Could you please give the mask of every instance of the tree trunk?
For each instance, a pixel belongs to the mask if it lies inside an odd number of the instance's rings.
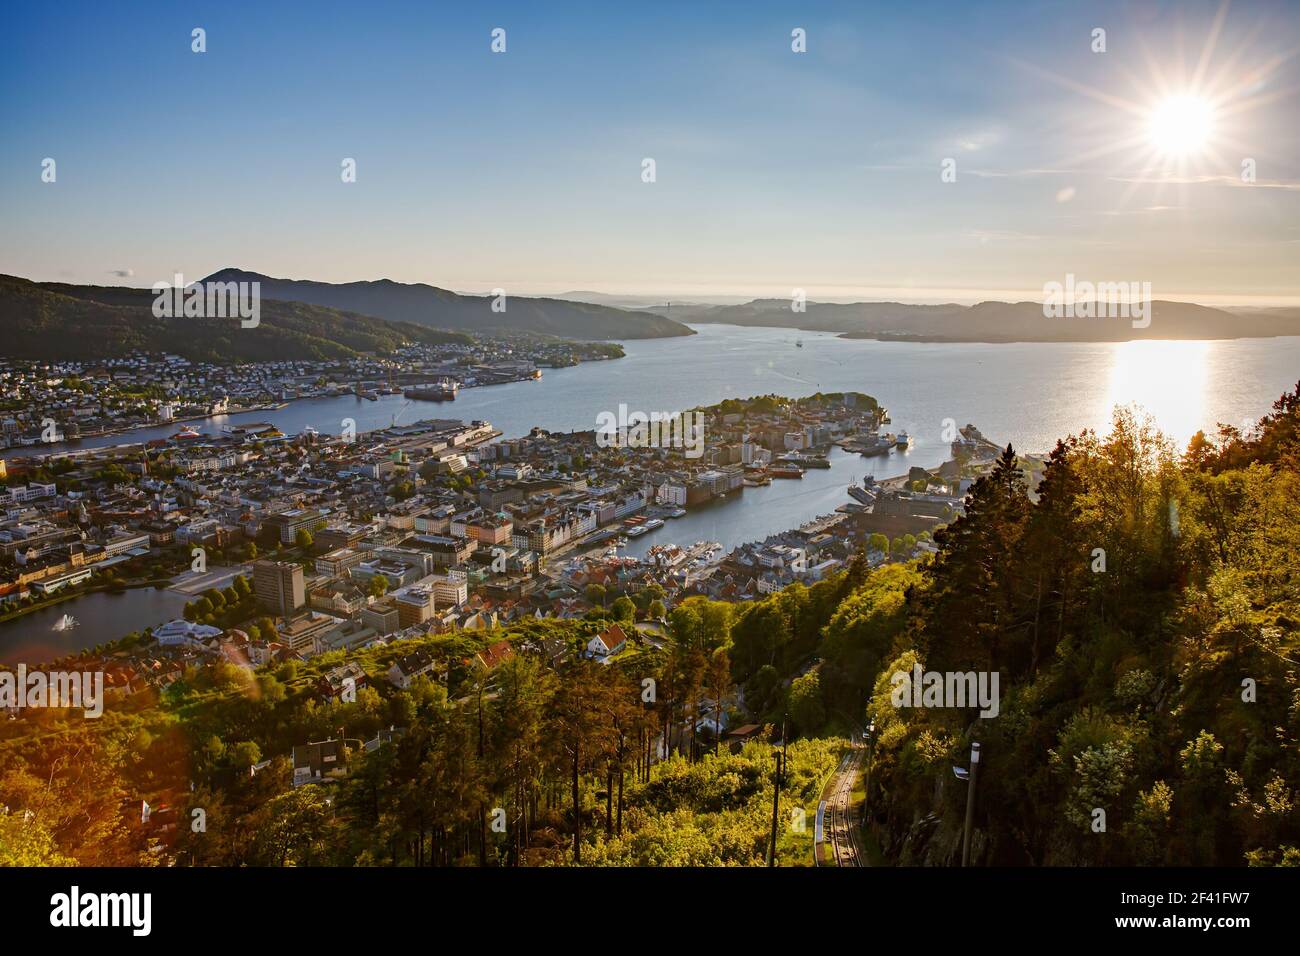
[[[581,816],[579,778],[579,755],[575,750],[572,763],[572,790],[574,821],[574,839],[573,850],[575,863],[581,863]]]
[[[613,771],[612,766],[607,768],[606,805],[606,839],[611,838],[613,831],[612,809],[613,793]]]
[[[624,779],[625,773],[624,769],[620,767],[618,779],[617,829],[617,833],[621,838],[622,832],[622,822],[624,803]]]
[[[1036,600],[1033,630],[1031,665],[1031,673],[1036,675],[1038,671],[1040,622],[1042,603],[1042,571],[1040,566],[1037,578],[1036,591]]]

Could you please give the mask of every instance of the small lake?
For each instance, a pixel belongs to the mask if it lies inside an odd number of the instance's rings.
[[[22,662],[29,664],[48,663],[69,653],[119,639],[127,634],[180,617],[185,603],[192,599],[181,593],[149,587],[125,590],[119,593],[95,592],[53,605],[0,624],[0,663],[11,664]],[[65,614],[71,614],[79,623],[70,630],[56,631],[53,627]]]

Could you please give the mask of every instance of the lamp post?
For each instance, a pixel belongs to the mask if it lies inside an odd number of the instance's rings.
[[[782,729],[781,748],[773,753],[775,764],[773,812],[768,859],[768,867],[775,867],[777,831],[779,815],[779,802],[782,779],[786,761],[786,726],[788,714],[783,717]]]
[[[962,848],[962,867],[969,866],[970,839],[973,817],[974,799],[980,756],[980,743],[972,741],[969,770],[953,767],[954,773],[957,778],[967,782],[967,799],[964,824]]]
[[[867,762],[864,783],[864,811],[869,804],[870,792],[870,778],[874,753],[874,744],[876,729],[875,722],[873,718],[863,735],[867,740],[868,749]]]

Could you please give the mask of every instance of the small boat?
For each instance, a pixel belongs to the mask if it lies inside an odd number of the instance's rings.
[[[801,340],[796,340],[796,344],[795,342],[797,348],[802,348],[803,344]]]
[[[53,625],[52,629],[59,632],[66,631],[73,629],[78,623],[72,615],[66,613]]]
[[[905,449],[911,447],[911,439],[909,435],[906,431],[900,431],[896,438],[896,447]]]
[[[687,513],[686,509],[679,507],[674,507],[673,509],[667,512],[667,517],[672,518],[677,518],[684,517]]]
[[[654,518],[646,522],[644,526],[646,530],[654,530],[658,528],[663,527],[665,523],[663,519]]]

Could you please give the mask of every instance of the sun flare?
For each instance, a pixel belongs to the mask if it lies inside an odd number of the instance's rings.
[[[1155,105],[1147,119],[1147,131],[1150,144],[1158,153],[1173,157],[1184,157],[1202,152],[1209,143],[1214,128],[1214,112],[1212,104],[1203,97],[1189,94],[1169,96]]]

